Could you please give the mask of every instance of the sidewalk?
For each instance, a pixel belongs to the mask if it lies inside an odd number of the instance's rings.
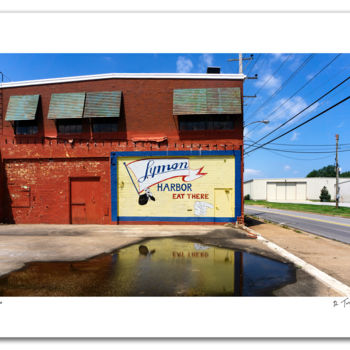
[[[350,245],[297,230],[282,227],[277,224],[266,223],[246,216],[246,225],[259,233],[265,238],[307,262],[350,287]]]
[[[136,243],[148,238],[175,237],[187,237],[205,245],[213,245],[218,247],[238,250],[260,255],[284,262],[289,262],[277,252],[267,246],[259,240],[250,238],[243,229],[221,226],[199,225],[52,225],[0,225],[0,277],[24,267],[25,263],[37,261],[80,261]],[[250,219],[248,224],[263,236],[302,259],[310,263],[344,283],[350,286],[350,272],[348,268],[350,259],[350,246],[304,233],[297,233],[292,230],[284,229],[276,225],[266,224],[256,220]],[[287,296],[340,296],[337,292],[319,281],[301,269],[296,269],[297,280],[294,284],[288,285],[275,292],[276,295]]]
[[[105,253],[109,253],[115,250],[141,241],[148,238],[175,237],[189,237],[197,239],[204,243],[215,245],[219,247],[234,248],[262,255],[283,261],[285,260],[255,239],[249,238],[246,232],[240,229],[222,226],[202,225],[51,225],[47,224],[33,225],[0,225],[0,276],[24,267],[25,263],[37,261],[81,261]]]

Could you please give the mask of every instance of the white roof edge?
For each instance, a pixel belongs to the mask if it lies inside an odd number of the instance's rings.
[[[109,73],[105,74],[90,75],[67,77],[34,80],[20,81],[16,82],[0,83],[0,88],[7,88],[23,86],[63,83],[81,81],[108,79],[118,78],[121,79],[190,79],[201,79],[228,80],[226,79],[235,80],[244,80],[247,76],[243,74],[217,74],[195,73]]]
[[[294,178],[267,178],[255,179],[245,180],[244,183],[254,181],[293,181],[303,180],[322,179],[336,179],[336,177],[296,177]],[[339,178],[342,179],[347,179],[345,178]]]

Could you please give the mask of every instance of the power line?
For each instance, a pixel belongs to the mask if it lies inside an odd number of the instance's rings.
[[[330,147],[330,146],[334,147],[336,145],[332,144],[293,144],[287,143],[271,143],[271,145],[291,146],[297,146],[306,147],[310,146],[313,147],[326,146]],[[350,145],[350,143],[341,143],[343,144],[339,144],[339,146],[345,146]],[[254,142],[254,140],[248,137],[245,137],[253,142]]]
[[[2,72],[0,72],[2,79],[1,77],[1,82],[3,82],[3,78],[6,77],[10,82],[11,80],[7,75]]]
[[[317,109],[323,106],[327,101],[327,100],[320,101],[326,96],[323,96],[332,92],[339,87],[339,83],[337,85],[323,95],[317,99],[311,104],[307,106],[302,110],[297,113],[297,114],[290,118],[270,132],[262,137],[258,140],[255,142],[258,142],[264,139],[268,136],[275,132],[277,130],[283,127],[288,123],[303,113],[312,106],[313,103],[317,103]],[[341,92],[348,88],[344,86],[341,88],[336,92],[335,93],[333,97],[337,95]],[[305,118],[309,116],[313,111],[313,109],[312,109],[307,112],[300,118]],[[341,84],[345,84],[347,79],[350,79],[350,77],[349,77],[340,83]],[[255,129],[252,129],[247,133],[246,138],[249,133],[253,131]],[[254,146],[253,144],[251,147]]]
[[[299,65],[297,69],[293,71],[293,72],[282,84],[279,88],[275,90],[273,94],[266,99],[260,106],[260,107],[255,110],[254,113],[255,114],[263,108],[266,104],[270,102],[272,98],[276,96],[279,92],[283,90],[286,85],[299,73],[312,58],[314,55],[315,54],[311,54],[301,63],[303,64]]]
[[[335,82],[336,82],[337,79],[345,70],[347,74],[348,72],[347,66],[343,66],[343,67],[336,71],[331,77],[327,76],[326,81],[319,84],[310,91],[304,95],[305,97],[310,95],[321,88],[325,88],[326,83]],[[245,137],[254,131],[257,127],[261,127],[262,125],[257,123],[256,126],[251,129],[246,133]],[[344,86],[339,91],[334,94],[334,96],[340,94],[340,92],[345,90],[348,87]],[[317,108],[319,108],[326,103],[325,102],[324,100],[317,105]],[[312,113],[312,110],[301,117],[305,119],[308,115]]]
[[[315,74],[300,88],[291,95],[288,99],[284,100],[282,104],[281,104],[270,113],[265,119],[267,119],[271,116],[276,112],[284,105],[289,101],[298,93],[302,90],[309,84],[320,74],[332,64],[335,60],[341,56],[341,54],[338,54],[322,68]],[[251,131],[251,132],[256,129],[259,125],[256,125]],[[275,117],[270,119],[270,121],[276,118],[276,115]]]
[[[320,74],[337,59],[342,54],[339,54],[335,57],[329,62],[320,70],[314,75],[300,88],[294,93],[286,100],[272,112],[265,118],[267,119],[292,98],[306,86]]]
[[[324,157],[310,158],[297,158],[284,155],[286,154],[282,154],[272,151],[268,151],[276,155],[281,157],[295,160],[304,161],[310,161],[315,160],[328,159],[332,156],[330,155],[328,155]]]
[[[348,72],[347,66],[345,66],[341,68],[334,74],[332,74],[332,76],[326,78],[326,82],[322,82],[315,87],[309,92],[304,95],[303,97],[306,97],[318,90],[325,87],[326,83],[335,82],[340,75],[345,71]],[[263,126],[260,124],[256,124],[256,126],[251,129],[247,134],[248,135],[252,132],[258,127],[259,127]],[[323,102],[317,107],[319,107],[325,103]],[[311,113],[307,113],[304,117],[306,117],[306,116]],[[250,105],[249,103],[248,107],[248,109]],[[341,90],[340,91],[336,93],[338,94]],[[251,119],[253,118],[249,118],[247,119]]]
[[[287,61],[290,58],[291,54],[288,54],[286,57],[278,67],[263,84],[256,92],[255,94],[259,94],[258,93],[262,88],[266,86],[269,81],[274,77]]]
[[[256,143],[264,139],[276,131],[281,128],[288,123],[293,120],[302,113],[306,110],[308,109],[316,103],[335,90],[340,86],[346,83],[350,78],[350,76],[347,77],[347,78],[340,83],[338,84],[330,90],[327,91],[327,92],[317,99],[310,104],[295,115],[267,134],[255,142]],[[250,146],[249,147],[249,148],[253,146],[254,145]]]
[[[248,77],[249,75],[256,65],[261,57],[261,54],[258,54],[258,56],[254,62],[253,65],[252,65],[247,73]]]
[[[292,144],[274,143],[270,143],[274,145],[292,146],[296,146],[309,147],[307,146],[314,147],[327,147],[325,146],[332,147],[330,146],[334,147],[334,144]],[[343,143],[338,145],[341,146],[350,145],[350,143]]]
[[[347,96],[347,97],[328,108],[319,113],[293,128],[280,135],[269,141],[264,143],[263,145],[259,146],[252,150],[246,153],[247,154],[248,154],[270,143],[282,137],[291,132],[308,123],[314,119],[324,114],[329,111],[348,100],[349,98],[350,100],[350,96]]]
[[[256,91],[254,95],[257,95],[262,88],[266,86],[269,81],[274,77],[287,61],[290,58],[291,54],[288,54],[286,57],[278,67],[270,76],[269,78],[265,80],[262,86]],[[265,61],[265,65],[267,61],[267,57],[264,57]],[[248,110],[251,105],[250,104],[247,108],[247,112]],[[262,66],[263,68],[263,65]],[[249,118],[248,119],[249,121]]]
[[[326,150],[320,151],[302,151],[288,150],[282,149],[270,148],[261,146],[262,149],[271,150],[280,152],[295,153],[309,154],[313,154],[322,153],[322,154],[327,153],[333,153],[336,151],[324,151]],[[350,149],[346,149],[338,152],[349,152],[350,150]]]

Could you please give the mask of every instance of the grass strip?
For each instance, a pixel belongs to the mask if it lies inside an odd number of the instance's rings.
[[[335,206],[321,205],[306,204],[290,203],[284,203],[270,202],[262,200],[246,200],[243,202],[247,205],[261,205],[268,208],[290,210],[306,212],[320,214],[350,218],[350,207],[339,207],[338,210]]]

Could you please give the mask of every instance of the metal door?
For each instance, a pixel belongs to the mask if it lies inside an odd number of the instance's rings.
[[[70,183],[71,185],[71,201],[70,205],[71,209],[71,224],[102,224],[103,222],[102,197],[100,181],[100,178],[96,177],[90,177],[88,178],[72,178]]]
[[[231,218],[234,216],[232,204],[232,188],[227,188],[223,189],[215,189],[215,217],[222,217]]]
[[[271,201],[276,200],[276,183],[267,183],[267,201]]]
[[[296,200],[296,183],[286,183],[286,200]]]
[[[304,183],[297,183],[296,186],[296,199],[299,200],[305,201],[306,199],[306,182]]]
[[[286,188],[285,183],[276,183],[276,199],[284,201],[286,198]]]

